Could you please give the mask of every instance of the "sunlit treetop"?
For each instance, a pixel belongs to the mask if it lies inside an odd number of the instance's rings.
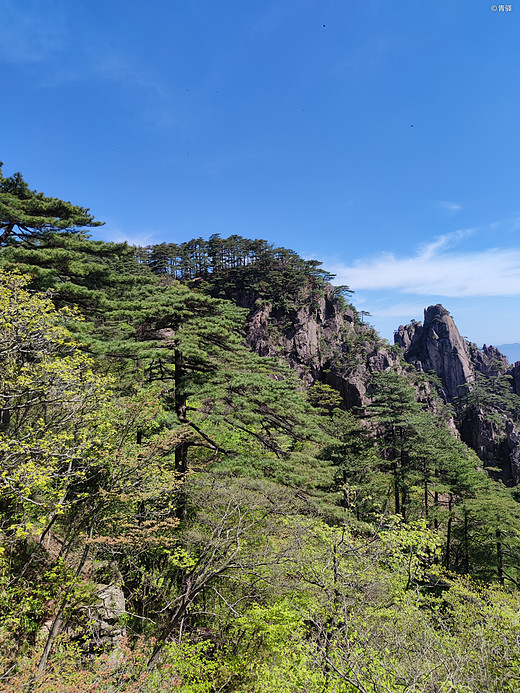
[[[57,198],[47,197],[43,193],[30,189],[27,183],[19,172],[5,178],[2,172],[3,162],[0,162],[0,246],[4,246],[12,239],[18,240],[39,239],[47,233],[65,231],[76,232],[87,227],[101,226],[104,222],[96,221],[87,208],[81,207]]]

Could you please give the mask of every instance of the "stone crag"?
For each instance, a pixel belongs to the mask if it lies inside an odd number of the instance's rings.
[[[469,347],[458,331],[449,313],[440,304],[426,309],[424,323],[417,322],[404,326],[400,326],[395,334],[394,341],[402,348],[405,359],[419,370],[426,372],[434,372],[441,379],[444,397],[447,402],[452,402],[461,392],[461,388],[474,379],[474,372],[469,351]]]
[[[484,345],[482,349],[462,337],[448,311],[441,305],[427,307],[424,313],[424,323],[416,322],[398,328],[394,340],[401,348],[406,361],[421,371],[434,373],[439,377],[442,387],[441,395],[447,403],[453,404],[455,411],[455,420],[461,439],[477,452],[485,467],[508,484],[515,485],[520,483],[520,433],[511,413],[488,405],[469,404],[464,401],[464,396],[476,381],[482,382],[502,375],[509,376],[512,393],[518,395],[520,391],[520,362],[511,368],[506,357],[496,347]],[[492,471],[498,468],[499,472]]]
[[[315,381],[323,381],[341,393],[347,409],[363,407],[368,401],[367,390],[370,376],[392,366],[400,368],[400,358],[390,347],[381,340],[370,326],[359,322],[356,313],[351,307],[345,306],[335,297],[333,287],[327,284],[322,296],[310,303],[304,300],[298,303],[294,311],[289,313],[274,309],[270,303],[261,306],[242,304],[250,309],[248,341],[253,350],[262,356],[281,357],[296,371],[308,387]]]
[[[490,474],[511,485],[520,484],[520,433],[518,425],[511,416],[485,407],[460,406],[461,398],[479,378],[491,379],[497,376],[509,375],[513,394],[520,395],[520,361],[512,368],[503,354],[493,346],[485,346],[481,349],[461,336],[449,312],[441,305],[430,306],[425,310],[424,321],[400,326],[395,334],[395,343],[400,349],[398,353],[369,326],[361,322],[354,308],[338,299],[332,286],[327,285],[319,297],[310,298],[304,293],[294,298],[292,310],[282,309],[247,292],[236,292],[228,297],[249,311],[247,340],[253,350],[262,356],[280,358],[290,365],[307,387],[318,381],[328,384],[340,393],[346,409],[362,409],[370,402],[370,382],[373,374],[392,368],[409,376],[417,391],[417,399],[434,412],[439,412],[440,400],[453,409],[453,418],[447,422],[453,432],[477,453]],[[402,359],[417,371],[435,374],[441,383],[440,392],[426,380],[419,391],[416,380]]]

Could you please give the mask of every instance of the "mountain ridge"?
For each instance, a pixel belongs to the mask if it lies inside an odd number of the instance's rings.
[[[516,342],[514,343],[500,344],[496,346],[502,353],[506,355],[511,364],[513,364],[520,360],[520,343]]]

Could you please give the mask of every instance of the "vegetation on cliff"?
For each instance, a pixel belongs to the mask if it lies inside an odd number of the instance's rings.
[[[433,383],[424,383],[363,324],[345,298],[335,298],[318,263],[302,260],[293,252],[235,236],[145,249],[90,240],[81,227],[95,223],[87,212],[30,228],[23,205],[48,202],[17,177],[2,180],[0,202],[9,207],[2,229],[21,227],[25,233],[10,233],[0,254],[0,458],[0,691],[111,691],[259,692],[517,691],[520,672],[519,648],[520,512],[515,492],[485,475],[475,454],[454,436],[440,403],[432,413]],[[283,360],[293,363],[277,342],[270,356],[260,356],[247,344],[247,320],[263,309],[262,318],[323,313],[316,325],[341,326],[341,354],[327,354],[318,336],[310,389]],[[329,368],[342,363],[341,378],[366,376],[364,401],[349,412]]]

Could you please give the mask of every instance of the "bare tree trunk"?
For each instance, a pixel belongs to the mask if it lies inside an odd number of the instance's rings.
[[[464,516],[464,571],[467,575],[469,572],[469,530],[468,515],[466,510]]]
[[[398,473],[398,464],[396,459],[392,464],[394,475],[394,493],[395,513],[396,515],[400,514],[401,510],[400,501],[400,493]]]
[[[180,423],[186,423],[187,394],[183,391],[184,369],[184,359],[182,354],[177,348],[175,351],[175,371],[174,380],[175,392],[174,396],[175,410],[178,419]],[[188,465],[188,445],[187,441],[183,440],[175,447],[175,469],[178,474],[186,474]],[[184,520],[186,516],[186,497],[182,487],[179,491],[178,496],[176,515],[178,519]]]
[[[452,514],[452,507],[453,495],[449,493],[448,507],[449,513],[447,526],[446,543],[446,551],[445,566],[448,571],[450,568],[450,561],[451,543],[452,525],[453,521]]]
[[[502,537],[501,532],[499,528],[497,528],[496,531],[497,560],[497,568],[498,580],[500,585],[504,586],[504,580],[503,557],[503,548],[501,538]]]
[[[37,674],[30,681],[28,687],[29,692],[33,690],[39,676],[42,674],[46,667],[49,655],[56,638],[60,632],[64,622],[63,615],[64,610],[69,600],[73,587],[73,582],[67,589],[60,605],[58,612],[55,617],[50,630],[43,652],[38,665]],[[88,555],[90,546],[86,544],[82,555],[75,572],[74,578],[79,577],[85,565]],[[92,519],[89,530],[89,539],[92,538],[97,512],[95,512]]]
[[[438,517],[439,495],[438,491],[436,489],[434,492],[434,506],[435,512],[434,527],[437,531],[439,527]],[[436,468],[434,473],[436,478],[437,478],[439,474],[437,469]]]

